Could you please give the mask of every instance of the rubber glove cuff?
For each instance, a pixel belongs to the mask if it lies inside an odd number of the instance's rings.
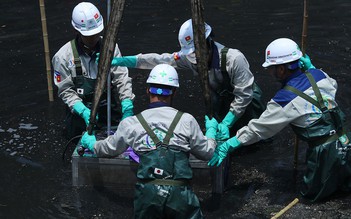
[[[73,112],[82,117],[84,120],[87,126],[89,124],[90,114],[91,113],[90,109],[86,107],[82,101],[77,101],[73,106]]]
[[[232,111],[228,111],[228,112],[225,117],[222,121],[221,123],[225,125],[229,128],[231,128],[237,120],[238,119]]]
[[[229,139],[224,143],[227,143],[228,144],[230,148],[229,147],[229,152],[233,151],[234,149],[239,147],[241,146],[241,142],[238,140],[236,136],[233,137]]]
[[[133,116],[134,115],[133,110],[134,109],[133,102],[131,99],[125,99],[121,101],[122,111],[122,120],[130,116]]]
[[[81,143],[84,148],[88,148],[90,151],[94,152],[94,145],[96,141],[96,139],[95,135],[89,135],[88,132],[85,132],[81,140]]]
[[[135,56],[126,56],[122,57],[114,57],[111,63],[112,66],[123,66],[128,67],[135,68],[137,63],[137,57]]]

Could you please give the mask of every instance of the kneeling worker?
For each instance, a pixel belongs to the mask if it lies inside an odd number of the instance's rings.
[[[192,178],[192,170],[189,164],[189,153],[201,160],[209,160],[212,156],[216,147],[215,137],[218,123],[214,118],[210,120],[206,115],[206,137],[202,132],[199,125],[193,116],[179,111],[172,107],[172,101],[179,84],[177,71],[171,66],[166,64],[160,64],[153,68],[147,80],[148,87],[147,91],[150,101],[149,108],[137,115],[129,117],[121,121],[115,134],[103,140],[96,141],[96,136],[85,133],[81,140],[83,146],[90,149],[99,157],[112,157],[121,154],[130,146],[140,156],[140,162],[137,173],[137,180],[134,203],[135,218],[203,218],[198,198],[189,186],[189,182]]]

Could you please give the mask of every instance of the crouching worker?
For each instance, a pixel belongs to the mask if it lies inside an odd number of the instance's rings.
[[[121,121],[115,134],[103,140],[96,141],[95,136],[85,133],[81,140],[83,146],[90,149],[99,157],[108,157],[116,156],[123,153],[130,145],[140,158],[137,174],[137,180],[134,203],[135,218],[202,218],[199,200],[190,187],[189,182],[192,178],[192,170],[189,164],[189,153],[193,154],[197,158],[203,160],[209,160],[213,155],[216,145],[215,137],[218,123],[215,119],[206,119],[207,136],[204,136],[195,118],[190,114],[181,112],[172,107],[172,100],[179,85],[177,72],[171,65],[161,64],[153,68],[147,80],[148,87],[147,91],[150,101],[149,108],[137,115],[129,117]]]
[[[306,154],[307,166],[303,181],[302,195],[307,198],[313,201],[319,201],[326,198],[338,190],[345,191],[351,191],[351,147],[348,136],[348,132],[346,136],[344,124],[345,117],[335,100],[335,96],[337,91],[337,83],[323,71],[315,68],[306,54],[303,58],[298,45],[292,40],[285,38],[280,38],[269,44],[266,50],[266,59],[262,66],[266,68],[270,74],[283,84],[282,88],[268,103],[267,108],[259,118],[251,120],[248,125],[240,129],[235,136],[219,146],[208,165],[219,165],[229,152],[237,147],[251,144],[260,140],[271,137],[290,124],[293,130],[299,139],[307,142],[309,146]]]

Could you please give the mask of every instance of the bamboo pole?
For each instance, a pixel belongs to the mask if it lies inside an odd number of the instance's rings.
[[[305,55],[307,42],[307,35],[308,19],[308,1],[306,0],[304,0],[304,7],[303,24],[302,35],[301,44],[301,48],[303,55]]]
[[[304,55],[305,55],[307,42],[307,36],[308,18],[308,1],[306,0],[304,0],[304,5],[303,24],[301,41],[301,50],[303,54]],[[299,140],[295,134],[294,149],[294,169],[297,169],[298,163],[298,154]]]
[[[300,199],[296,198],[284,208],[272,217],[271,219],[276,219],[282,215],[288,210],[300,201],[298,200]]]
[[[49,48],[48,37],[46,20],[45,7],[44,0],[39,0],[39,2],[41,17],[42,28],[43,36],[44,48],[46,65],[47,81],[48,87],[49,101],[51,101],[52,102],[54,100],[53,95],[53,87],[52,83],[51,66],[50,59]]]

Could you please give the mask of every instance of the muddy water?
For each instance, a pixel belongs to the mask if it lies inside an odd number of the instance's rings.
[[[0,218],[131,218],[133,191],[129,189],[120,189],[114,191],[72,187],[71,168],[69,161],[69,149],[63,163],[62,156],[66,143],[61,136],[61,129],[64,105],[55,95],[54,103],[49,103],[48,97],[39,8],[38,2],[27,0],[18,1],[2,0],[0,6],[3,10],[0,22],[0,64],[1,68],[0,105]],[[296,178],[292,167],[293,157],[293,134],[288,128],[275,137],[274,143],[259,145],[234,153],[229,183],[225,194],[214,203],[208,191],[197,189],[206,218],[269,218],[273,212],[277,212],[299,195],[304,155],[303,142],[300,147],[298,172]],[[241,50],[246,56],[251,65],[251,69],[265,94],[264,99],[268,100],[280,86],[266,74],[261,66],[264,58],[265,47],[274,39],[280,37],[288,37],[300,42],[302,25],[303,1],[271,0],[272,1],[252,0],[209,1],[205,2],[205,19],[213,28],[216,40],[227,46]],[[338,99],[347,116],[351,117],[350,85],[351,51],[351,3],[346,0],[329,1],[323,0],[310,0],[307,52],[316,66],[322,68],[339,82]],[[171,52],[179,50],[177,39],[177,32],[180,25],[191,16],[190,4],[187,0],[171,1],[158,0],[152,1],[134,1],[127,1],[118,37],[119,46],[124,55],[152,52]],[[45,2],[51,56],[66,42],[75,36],[70,23],[71,10],[79,1],[65,1],[51,0]],[[351,218],[349,207],[351,196],[338,194],[332,199],[322,204],[311,204],[303,200],[286,214],[287,218],[316,217]],[[181,71],[181,84],[175,104],[177,108],[192,113],[202,125],[204,111],[198,78],[187,71]],[[137,112],[144,109],[146,103],[144,91],[144,83],[147,71],[130,70],[137,98],[136,105]],[[101,10],[106,16],[106,1],[93,1]]]

